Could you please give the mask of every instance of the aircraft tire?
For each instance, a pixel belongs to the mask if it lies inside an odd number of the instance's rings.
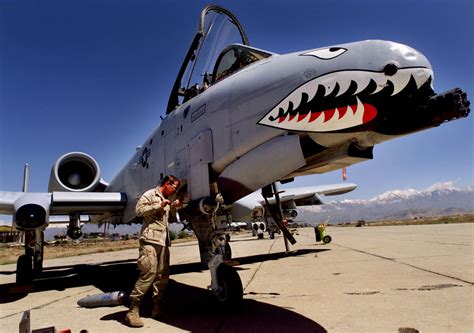
[[[216,296],[220,303],[226,307],[237,307],[241,304],[243,296],[243,290],[242,283],[240,277],[234,267],[225,264],[221,264],[217,269],[217,276],[218,284],[223,288]]]
[[[264,235],[262,234],[257,234],[258,239],[263,239],[264,237]]]
[[[33,277],[32,255],[20,255],[17,260],[16,279],[16,283],[20,284],[21,283],[26,283],[32,281]]]
[[[327,235],[325,237],[324,235],[322,242],[323,240],[323,243],[327,244],[331,242],[332,240],[331,236]]]

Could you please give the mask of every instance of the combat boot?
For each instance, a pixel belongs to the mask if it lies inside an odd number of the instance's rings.
[[[139,314],[139,303],[131,303],[131,305],[129,311],[126,316],[126,320],[129,325],[133,327],[140,327],[144,326],[144,323]]]

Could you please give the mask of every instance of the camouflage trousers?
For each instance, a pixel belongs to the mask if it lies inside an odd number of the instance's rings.
[[[170,256],[168,247],[159,245],[140,242],[139,257],[137,262],[140,272],[139,276],[131,293],[129,298],[131,303],[140,303],[144,296],[152,286],[153,297],[154,302],[162,300],[169,281],[169,262]]]

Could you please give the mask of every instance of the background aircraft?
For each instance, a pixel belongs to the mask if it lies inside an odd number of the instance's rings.
[[[211,275],[211,289],[223,303],[234,303],[242,299],[242,285],[236,271],[225,263],[225,237],[228,213],[235,201],[260,188],[266,201],[275,196],[276,207],[280,207],[280,197],[275,183],[305,175],[320,174],[372,159],[374,146],[388,140],[433,127],[469,115],[469,104],[466,94],[458,89],[435,95],[433,88],[433,70],[427,58],[415,49],[399,43],[377,40],[338,44],[326,47],[306,50],[282,55],[251,47],[245,33],[236,18],[224,8],[209,5],[202,13],[199,28],[179,72],[168,101],[165,118],[112,181],[108,183],[101,179],[99,164],[89,155],[79,152],[64,154],[54,164],[47,193],[0,192],[0,213],[11,214],[17,227],[27,231],[25,254],[18,259],[17,278],[31,278],[32,271],[39,273],[42,267],[43,231],[47,224],[49,215],[68,214],[70,218],[69,236],[78,236],[79,214],[94,215],[94,222],[127,223],[138,222],[133,209],[141,193],[154,186],[167,174],[175,174],[183,181],[179,194],[188,203],[179,214],[190,222],[198,238],[202,262],[210,267]],[[291,243],[297,242],[281,223],[283,212],[270,208],[270,214]]]
[[[269,211],[272,210],[281,210],[276,205],[276,200],[272,198],[268,200],[268,206],[259,190],[235,202],[232,206],[231,213],[232,221],[231,226],[236,227],[252,229],[259,238],[263,238],[264,233],[268,232],[269,236],[273,239],[276,233],[280,231],[277,224],[274,221]],[[340,184],[324,185],[284,189],[280,190],[280,198],[282,217],[290,220],[297,217],[297,207],[302,206],[319,205],[324,204],[322,196],[331,196],[344,194],[356,189],[357,185],[350,183],[344,183]]]

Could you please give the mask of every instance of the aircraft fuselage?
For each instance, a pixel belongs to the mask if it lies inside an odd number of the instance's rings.
[[[434,94],[432,87],[433,73],[429,61],[418,51],[402,44],[378,40],[369,40],[283,55],[274,55],[253,63],[211,86],[167,115],[156,129],[112,182],[106,190],[126,192],[129,201],[124,220],[134,215],[133,208],[140,194],[154,186],[167,174],[174,174],[189,184],[191,200],[200,197],[203,192],[191,188],[203,180],[208,166],[227,202],[232,202],[275,180],[301,175],[326,172],[372,158],[372,146],[395,137],[437,125],[432,114],[424,109]],[[199,162],[192,153],[199,149]]]

